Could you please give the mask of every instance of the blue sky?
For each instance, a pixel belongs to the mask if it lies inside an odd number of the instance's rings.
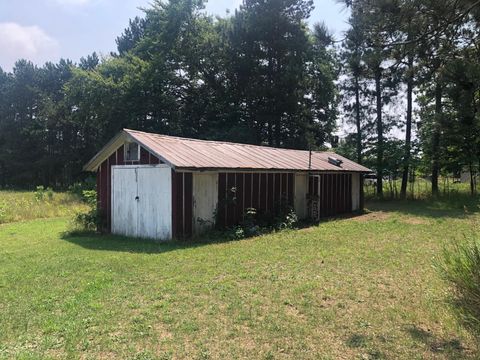
[[[129,19],[142,14],[140,7],[147,7],[151,0],[0,0],[0,67],[10,72],[16,59],[25,58],[40,65],[47,61],[57,61],[62,57],[78,61],[80,57],[95,52],[103,54],[107,54],[115,49],[115,39],[128,24]],[[323,20],[339,39],[346,28],[347,11],[333,0],[315,0],[315,9],[310,20],[311,24]],[[233,10],[240,4],[242,0],[210,0],[206,6],[206,11],[213,14],[225,15],[227,9]]]

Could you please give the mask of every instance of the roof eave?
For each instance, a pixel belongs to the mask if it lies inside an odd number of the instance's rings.
[[[92,172],[97,171],[98,167],[104,161],[109,157],[111,153],[117,149],[123,143],[125,139],[127,134],[123,130],[114,137],[83,167],[83,171]]]
[[[128,140],[137,142],[141,146],[154,155],[158,157],[161,161],[169,166],[174,170],[176,166],[152,149],[139,139],[138,139],[133,135],[128,132],[128,129],[123,129],[102,148],[83,168],[83,171],[92,172],[96,172],[99,166],[115,151],[123,144]]]
[[[236,168],[214,167],[195,167],[179,166],[175,169],[178,171],[187,171],[204,172],[208,171],[217,172],[277,172],[283,172],[306,173],[310,172],[313,173],[327,173],[331,172],[346,173],[356,173],[367,174],[373,172],[368,169],[364,170],[330,169],[309,169],[279,168]]]

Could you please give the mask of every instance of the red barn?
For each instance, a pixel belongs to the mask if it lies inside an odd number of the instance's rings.
[[[268,214],[274,212],[281,202],[292,207],[300,218],[312,217],[317,220],[326,217],[357,211],[363,209],[363,174],[371,171],[345,158],[330,152],[314,152],[214,141],[208,141],[175,137],[124,129],[116,136],[93,158],[84,166],[85,171],[97,172],[98,207],[106,218],[108,230],[116,234],[162,240],[180,237],[189,237],[213,226],[229,227],[241,222],[248,208],[255,208],[259,213]]]

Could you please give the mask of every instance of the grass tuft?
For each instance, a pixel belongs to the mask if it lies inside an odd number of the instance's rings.
[[[442,261],[438,262],[437,267],[444,279],[448,281],[454,290],[452,300],[453,308],[460,318],[476,335],[480,340],[480,240],[476,236],[453,244],[444,249],[443,254]]]

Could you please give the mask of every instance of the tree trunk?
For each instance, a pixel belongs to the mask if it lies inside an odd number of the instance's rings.
[[[439,192],[438,181],[440,169],[440,156],[439,152],[440,142],[440,131],[441,121],[443,109],[442,100],[443,90],[441,84],[437,81],[435,89],[435,122],[433,130],[432,147],[432,196],[438,196]]]
[[[470,184],[471,196],[474,196],[475,194],[475,176],[472,162],[470,162],[469,165],[470,180]]]
[[[400,195],[401,199],[406,199],[408,180],[410,160],[411,160],[411,137],[412,125],[413,103],[413,95],[414,77],[413,70],[414,60],[412,55],[409,55],[408,59],[408,63],[407,90],[407,103],[406,126],[405,149],[403,171],[402,178],[401,191]]]
[[[381,82],[382,72],[380,67],[377,67],[375,74],[376,98],[376,112],[377,118],[376,122],[377,132],[377,196],[383,197],[383,169],[384,163],[383,134],[382,107],[383,102],[382,99],[382,93]]]
[[[355,79],[355,110],[356,116],[357,142],[356,146],[357,156],[357,162],[362,165],[362,141],[361,126],[360,103],[360,93],[358,76],[356,74]]]

